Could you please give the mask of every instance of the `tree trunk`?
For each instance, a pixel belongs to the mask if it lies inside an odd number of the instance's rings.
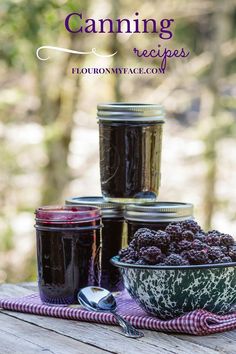
[[[212,220],[216,206],[216,193],[217,171],[217,145],[220,138],[221,138],[220,125],[221,116],[220,115],[221,107],[219,93],[219,83],[221,78],[224,77],[225,71],[225,63],[221,52],[219,49],[222,43],[224,43],[229,37],[229,33],[231,18],[231,1],[222,2],[221,0],[217,0],[215,3],[215,11],[212,17],[212,22],[210,25],[213,29],[213,37],[211,40],[210,47],[214,60],[211,68],[208,82],[203,90],[202,99],[202,106],[207,107],[204,113],[204,108],[201,113],[202,129],[204,137],[205,149],[204,157],[206,165],[205,188],[203,200],[204,212],[204,225],[206,229],[211,228]]]

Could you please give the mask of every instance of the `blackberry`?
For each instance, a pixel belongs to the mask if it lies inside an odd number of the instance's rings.
[[[234,239],[231,235],[227,234],[221,234],[221,245],[226,246],[233,246],[234,244]]]
[[[163,258],[162,252],[161,251],[158,247],[152,246],[150,247],[148,247],[144,248],[144,247],[140,250],[140,254],[141,258],[142,259],[149,264],[157,264],[161,262]]]
[[[231,263],[232,261],[231,257],[227,256],[223,256],[225,257],[215,259],[214,262],[214,264],[221,263]]]
[[[195,234],[195,239],[201,240],[200,241],[205,243],[206,241],[206,234],[202,231],[198,232]]]
[[[190,250],[192,246],[192,243],[191,242],[186,240],[183,240],[179,242],[177,246],[179,251],[181,252],[185,250]]]
[[[228,256],[229,254],[230,247],[222,246],[221,244],[220,248],[222,252],[223,253]]]
[[[196,233],[201,231],[201,228],[196,221],[192,220],[188,220],[181,222],[181,224],[183,231],[192,231],[195,235]]]
[[[137,260],[135,264],[140,265],[146,265],[147,264],[144,259],[140,259],[138,260]]]
[[[221,232],[217,230],[211,230],[207,232],[207,235],[215,235],[220,237],[221,236]]]
[[[214,261],[210,259],[209,258],[206,264],[210,264],[214,263]]]
[[[208,233],[206,236],[205,242],[209,245],[212,246],[219,246],[221,242],[221,240],[220,235],[219,235],[215,233]]]
[[[209,249],[209,246],[205,243],[204,243],[198,239],[196,239],[192,242],[192,246],[191,246],[193,250],[198,250]]]
[[[172,242],[172,244],[171,242],[166,253],[169,255],[173,253],[178,253],[178,244],[176,242]]]
[[[190,230],[187,230],[183,232],[182,235],[182,239],[189,241],[193,241],[194,237],[194,233]]]
[[[185,259],[186,260],[188,260],[188,255],[189,251],[185,250],[186,251],[183,251],[180,253],[181,257]]]
[[[181,255],[177,254],[173,254],[169,255],[169,256],[165,258],[164,263],[166,265],[174,266],[177,265],[175,266],[182,265],[187,265],[188,263],[188,261],[184,259]]]
[[[131,249],[128,255],[129,258],[135,260],[135,262],[138,258],[138,256],[139,256],[137,251]]]
[[[145,247],[154,246],[155,244],[155,238],[153,234],[149,232],[147,234],[146,232],[139,235],[136,240],[137,249],[142,249],[140,248]]]
[[[161,248],[161,249],[165,249],[170,243],[170,235],[164,231],[158,230],[160,231],[155,232],[154,234],[155,242],[155,246]]]
[[[192,264],[205,264],[210,263],[209,256],[208,258],[208,253],[204,250],[189,250],[188,253],[187,257],[191,265]]]
[[[120,259],[123,260],[121,259],[125,257],[130,253],[131,249],[128,247],[126,248],[124,248],[120,250],[118,254],[119,254]]]
[[[131,248],[127,247],[129,248],[123,249],[119,252],[120,260],[123,262],[127,262],[128,260],[133,261],[134,264],[137,259],[138,261],[138,253]],[[131,263],[133,262],[129,262],[127,263]]]
[[[135,260],[130,258],[127,256],[123,258],[122,261],[123,262],[130,264],[135,264]]]
[[[231,256],[232,261],[234,261],[235,263],[236,259],[236,247],[233,247],[229,248],[228,254],[230,258]]]
[[[169,234],[171,238],[172,241],[176,241],[181,240],[182,236],[182,228],[180,224],[181,223],[172,223],[170,224],[166,227],[165,232]]]
[[[138,238],[139,236],[143,234],[152,233],[152,231],[150,229],[146,228],[140,228],[135,232],[134,237],[134,238]]]
[[[137,239],[135,238],[133,238],[129,244],[129,247],[135,250],[137,250]]]
[[[208,255],[211,260],[213,260],[217,259],[222,258],[224,257],[224,253],[222,252],[221,248],[217,246],[214,246],[210,248],[208,252]]]

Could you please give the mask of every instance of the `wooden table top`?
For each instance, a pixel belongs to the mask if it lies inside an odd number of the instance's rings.
[[[123,336],[118,326],[105,325],[53,318],[0,310],[0,354],[12,354],[16,353],[23,354],[45,353],[58,354],[98,354],[103,353],[136,354],[142,353],[153,354],[195,354],[236,353],[236,330],[228,332],[206,336],[197,336],[174,334],[176,335],[167,334],[159,332],[144,330],[145,337],[138,339],[130,339]],[[4,284],[0,285],[0,297],[14,297],[28,295],[37,290],[36,284],[30,283],[23,283],[21,284]]]

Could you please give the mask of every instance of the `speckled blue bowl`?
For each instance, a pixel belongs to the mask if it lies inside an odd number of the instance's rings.
[[[120,261],[118,255],[111,259],[112,264],[119,268],[123,277],[125,287],[133,299],[146,311],[162,319],[171,319],[193,310],[198,309],[204,309],[219,314],[225,314],[236,310],[236,262],[233,263],[209,265],[173,266],[156,266],[128,264]]]

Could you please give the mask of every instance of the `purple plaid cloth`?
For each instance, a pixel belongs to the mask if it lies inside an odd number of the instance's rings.
[[[184,333],[198,335],[204,335],[222,332],[230,330],[236,329],[236,313],[222,316],[213,314],[204,310],[196,310],[174,319],[166,321],[161,320],[156,317],[149,315],[141,309],[127,293],[123,291],[117,298],[118,312],[133,324],[137,328],[167,332]],[[19,298],[14,298],[0,299],[0,307],[7,310],[54,317],[107,324],[116,325],[117,323],[113,315],[108,313],[91,312],[84,309],[80,306],[67,306],[47,305],[42,303],[37,293]]]

